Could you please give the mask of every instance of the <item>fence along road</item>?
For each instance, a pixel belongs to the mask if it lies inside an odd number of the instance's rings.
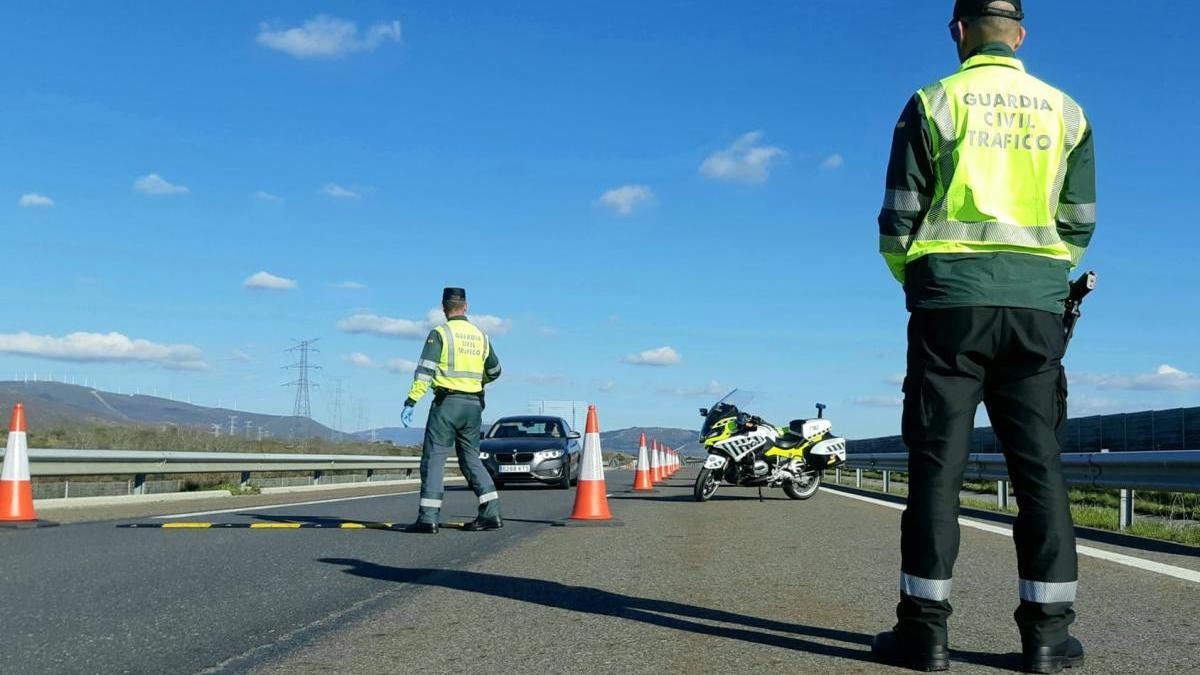
[[[631,493],[632,473],[609,473],[610,506],[624,528],[552,528],[549,524],[571,512],[571,491],[526,489],[501,493],[507,526],[498,532],[413,535],[381,530],[303,529],[121,530],[124,520],[0,534],[0,580],[5,592],[0,672],[41,673],[104,672],[392,672],[409,667],[426,672],[490,672],[501,657],[510,672],[749,672],[762,669],[846,673],[887,672],[868,657],[870,634],[890,626],[897,585],[899,510],[829,492],[797,503],[772,490],[761,504],[754,491],[724,489],[706,505],[691,499],[692,466],[651,495]],[[1078,633],[1089,648],[1089,673],[1186,671],[1199,655],[1198,583],[1087,556],[1082,559]],[[1004,527],[988,524],[997,531],[965,528],[955,596],[956,673],[995,672],[1018,640],[1010,618],[1016,600],[1015,557]],[[409,520],[416,511],[416,494],[242,509],[228,513],[171,518],[166,521],[341,523]],[[1195,551],[1176,546],[1159,552],[1089,544],[1131,558],[1200,571]],[[444,519],[467,519],[476,512],[473,494],[457,487],[448,491]]]

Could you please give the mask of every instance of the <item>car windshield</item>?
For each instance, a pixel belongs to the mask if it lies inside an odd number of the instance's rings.
[[[487,438],[513,439],[518,438],[562,438],[566,436],[562,424],[555,420],[526,420],[515,419],[511,420],[502,420],[495,423],[487,434]]]

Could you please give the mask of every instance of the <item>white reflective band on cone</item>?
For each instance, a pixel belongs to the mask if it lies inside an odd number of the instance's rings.
[[[947,601],[951,595],[952,579],[940,580],[925,579],[902,573],[900,586],[901,592],[909,596],[935,601]]]
[[[498,495],[496,491],[492,491],[479,496],[478,500],[480,504],[486,503],[490,501],[498,499]]]
[[[0,473],[0,480],[9,481],[31,481],[27,448],[27,436],[25,431],[9,433],[3,465],[3,469]]]
[[[647,447],[644,444],[640,446],[636,468],[638,470],[645,470],[649,468],[649,461]]]
[[[1062,582],[1058,583],[1034,581],[1019,579],[1019,594],[1020,600],[1042,604],[1069,602],[1075,602],[1078,582]]]
[[[603,462],[601,450],[599,433],[587,433],[584,438],[584,448],[578,480],[584,481],[593,480],[604,480]]]
[[[441,508],[443,500],[439,499],[435,499],[421,498],[419,504],[420,507],[433,508]]]

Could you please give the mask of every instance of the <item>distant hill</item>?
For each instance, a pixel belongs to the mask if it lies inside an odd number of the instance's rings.
[[[255,426],[254,435],[259,426],[276,438],[311,437],[329,438],[333,432],[329,428],[311,420],[303,421],[303,429],[298,429],[298,421],[293,417],[261,414],[222,408],[205,407],[153,396],[117,394],[80,386],[49,382],[0,382],[0,416],[5,415],[17,401],[25,405],[27,422],[31,429],[84,424],[119,425],[167,425],[208,429],[214,424],[220,424],[223,435],[228,433],[231,416],[236,416],[235,429],[238,435],[245,435],[247,421]]]

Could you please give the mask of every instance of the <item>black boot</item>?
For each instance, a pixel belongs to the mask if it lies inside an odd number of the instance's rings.
[[[495,530],[499,529],[503,527],[502,519],[498,516],[494,518],[485,518],[481,516],[472,521],[463,525],[462,530],[474,532],[474,531]]]
[[[1022,668],[1024,672],[1029,673],[1050,674],[1059,673],[1065,668],[1072,668],[1082,665],[1084,660],[1084,651],[1082,645],[1076,638],[1069,636],[1066,641],[1056,646],[1038,645],[1028,645],[1023,647],[1022,662]]]
[[[407,533],[437,534],[439,527],[437,523],[431,523],[418,521],[406,527],[403,531]]]
[[[949,650],[947,645],[918,645],[906,641],[893,630],[876,635],[872,644],[872,651],[882,662],[923,672],[944,671],[949,670]]]

